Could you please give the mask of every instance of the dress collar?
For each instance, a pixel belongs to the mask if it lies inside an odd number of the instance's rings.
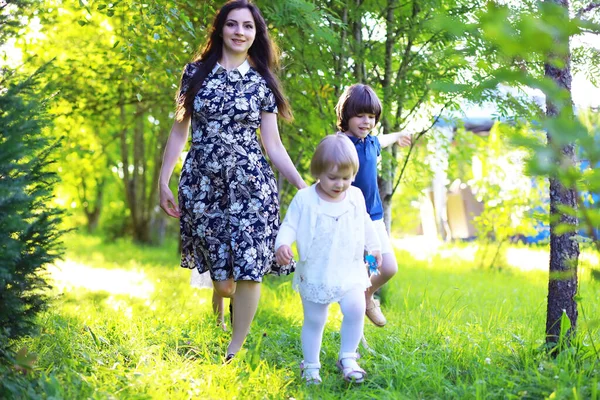
[[[373,139],[371,135],[372,134],[367,135],[364,139],[361,139],[351,135],[345,134],[347,133],[341,132],[344,134],[352,141],[352,143],[356,145],[357,143],[366,142],[371,142]]]
[[[241,64],[241,65],[236,68],[235,68],[230,71],[236,70],[239,72],[242,77],[244,77],[249,70],[250,69],[250,65],[247,59]],[[226,70],[222,65],[217,62],[213,68],[212,73],[214,74],[220,69]]]

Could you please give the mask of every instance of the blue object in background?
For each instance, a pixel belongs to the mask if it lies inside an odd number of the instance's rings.
[[[537,234],[533,236],[522,236],[521,239],[524,243],[529,244],[534,244],[544,242],[548,242],[550,235],[550,230],[549,226],[546,222],[542,220],[538,220],[535,224],[534,228],[536,229]],[[535,214],[539,215],[543,214],[547,214],[547,210],[549,209],[549,196],[547,191],[544,191],[543,195],[539,197],[543,198],[543,205],[538,206],[534,208],[531,212],[530,218],[535,218]],[[532,179],[532,189],[542,190],[536,185],[535,179]]]
[[[583,203],[586,208],[597,208],[600,201],[600,193],[593,193],[586,191],[580,193],[581,198],[582,196]],[[581,166],[581,170],[583,171],[590,168],[590,160],[581,160],[580,164]],[[588,232],[584,229],[580,229],[578,233],[582,236],[588,237]],[[596,237],[600,237],[600,226],[596,226],[594,229]],[[596,169],[600,168],[600,163],[596,164]]]
[[[522,237],[523,242],[529,244],[539,243],[548,240],[550,235],[549,225],[541,221],[536,224],[535,228],[538,233],[534,236],[526,236]],[[583,200],[583,204],[587,207],[593,208],[597,208],[600,203],[600,193],[591,193],[587,191],[584,191],[579,193]],[[580,169],[583,171],[591,167],[589,160],[580,160]],[[578,234],[584,237],[588,237],[588,232],[584,229],[579,229]],[[534,208],[534,213],[541,213],[545,212],[542,206]],[[594,230],[597,237],[600,237],[600,226],[596,226]],[[548,196],[544,196],[546,203],[550,202]],[[600,163],[595,167],[600,169]]]

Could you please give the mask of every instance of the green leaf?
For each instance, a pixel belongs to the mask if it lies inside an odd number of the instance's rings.
[[[558,224],[555,228],[555,233],[558,235],[562,235],[568,233],[576,232],[578,228],[576,225],[567,224],[565,223],[560,223],[562,224]]]
[[[100,347],[100,343],[97,337],[93,331],[89,326],[86,326],[87,331],[89,332],[92,338],[94,343],[95,343],[96,347]]]
[[[565,338],[569,330],[571,329],[572,325],[570,320],[565,311],[563,310],[560,321],[560,336],[561,340]]]

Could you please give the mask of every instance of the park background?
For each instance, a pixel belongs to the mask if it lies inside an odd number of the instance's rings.
[[[189,272],[178,267],[178,221],[168,219],[157,206],[158,171],[174,113],[174,97],[183,67],[203,44],[219,1],[0,1],[1,197],[1,395],[11,398],[598,398],[600,327],[598,238],[600,178],[598,98],[600,4],[590,1],[477,1],[455,0],[257,1],[282,52],[280,76],[296,117],[292,123],[279,123],[282,139],[302,175],[309,181],[308,164],[314,147],[323,136],[336,131],[334,105],[343,89],[356,81],[371,84],[382,98],[384,112],[377,134],[402,130],[414,134],[410,149],[391,148],[381,156],[380,187],[401,270],[380,295],[390,323],[383,330],[366,324],[368,346],[360,349],[369,379],[358,388],[343,382],[335,368],[340,312],[332,306],[322,354],[324,385],[306,388],[299,378],[301,307],[288,278],[268,278],[245,350],[231,365],[221,365],[229,333],[218,330],[210,315],[210,291],[191,288]],[[279,179],[282,213],[294,193],[292,186]],[[170,183],[176,190],[177,172]]]

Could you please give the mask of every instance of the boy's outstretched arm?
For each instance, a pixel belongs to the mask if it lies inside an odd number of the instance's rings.
[[[398,144],[401,147],[406,147],[410,146],[412,139],[411,134],[406,132],[396,132],[388,134],[380,135],[378,137],[380,144],[382,148],[388,147],[394,143]]]

